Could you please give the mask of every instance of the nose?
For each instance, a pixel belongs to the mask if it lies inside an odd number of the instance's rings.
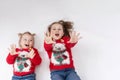
[[[25,57],[25,55],[22,55],[22,57]]]
[[[61,50],[61,48],[58,48],[58,50]]]
[[[31,41],[27,40],[26,43],[29,43]]]

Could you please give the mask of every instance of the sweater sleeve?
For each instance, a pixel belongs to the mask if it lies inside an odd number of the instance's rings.
[[[78,42],[74,43],[69,43],[67,42],[71,39],[69,37],[65,37],[62,39],[66,42],[64,42],[68,48],[70,48],[74,47],[77,43]]]
[[[7,63],[9,64],[13,64],[14,63],[16,58],[18,55],[16,54],[17,55],[12,55],[9,53],[6,59]]]
[[[44,47],[46,51],[48,51],[52,50],[52,44],[48,44],[44,42]]]
[[[31,60],[34,65],[39,65],[42,61],[42,60],[39,54],[37,49],[34,48],[35,54],[34,58],[32,59]]]
[[[66,46],[69,48],[71,48],[75,46],[77,44],[75,43],[66,43]]]

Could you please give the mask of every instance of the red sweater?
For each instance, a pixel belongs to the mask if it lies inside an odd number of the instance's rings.
[[[21,76],[27,75],[33,73],[34,73],[35,69],[36,66],[40,64],[42,60],[41,57],[40,57],[37,49],[33,48],[35,55],[33,59],[27,58],[24,57],[25,54],[29,54],[29,51],[31,50],[27,49],[20,49],[16,48],[16,52],[18,52],[18,54],[14,55],[10,55],[10,52],[8,55],[6,59],[7,63],[9,64],[13,64],[13,71],[14,75]]]
[[[56,41],[56,43],[54,44],[46,44],[44,41],[44,47],[46,51],[48,54],[50,61],[50,65],[49,66],[50,70],[60,70],[68,68],[74,68],[73,60],[72,59],[72,55],[71,48],[75,46],[74,45],[77,43],[68,43],[68,42],[70,38],[68,37],[64,37],[61,39]],[[59,51],[54,51],[54,47],[57,47],[57,45],[55,45],[55,44],[59,43],[64,44],[66,49],[64,50],[60,49],[63,51],[57,52]],[[58,45],[59,47],[60,45],[61,44]],[[61,54],[62,53],[64,54]]]

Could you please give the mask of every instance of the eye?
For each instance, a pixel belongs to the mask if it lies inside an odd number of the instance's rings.
[[[29,40],[32,42],[34,40]]]
[[[61,30],[63,29],[59,29],[57,30]]]
[[[55,30],[57,29],[52,29]]]
[[[24,41],[27,41],[27,39],[24,39]]]

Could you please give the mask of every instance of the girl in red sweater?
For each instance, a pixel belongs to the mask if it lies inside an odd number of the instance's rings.
[[[49,66],[51,73],[51,79],[54,80],[80,80],[80,78],[75,71],[74,63],[72,57],[72,53],[71,48],[74,47],[77,42],[78,42],[79,38],[79,33],[77,33],[74,31],[72,31],[73,27],[73,23],[69,21],[65,21],[61,20],[57,22],[53,22],[53,23],[49,25],[48,30],[49,31],[45,34],[44,47],[45,49],[48,54],[50,60],[50,64]]]
[[[10,47],[8,56],[7,56],[6,60],[8,64],[13,64],[13,75],[12,80],[36,80],[35,76],[35,72],[33,71],[35,71],[35,67],[40,64],[42,60],[39,54],[37,49],[35,48],[34,47],[34,35],[36,34],[32,34],[29,32],[25,32],[23,33],[19,33],[19,38],[20,36],[19,43],[19,49],[18,47],[17,49],[15,44],[12,44]]]

